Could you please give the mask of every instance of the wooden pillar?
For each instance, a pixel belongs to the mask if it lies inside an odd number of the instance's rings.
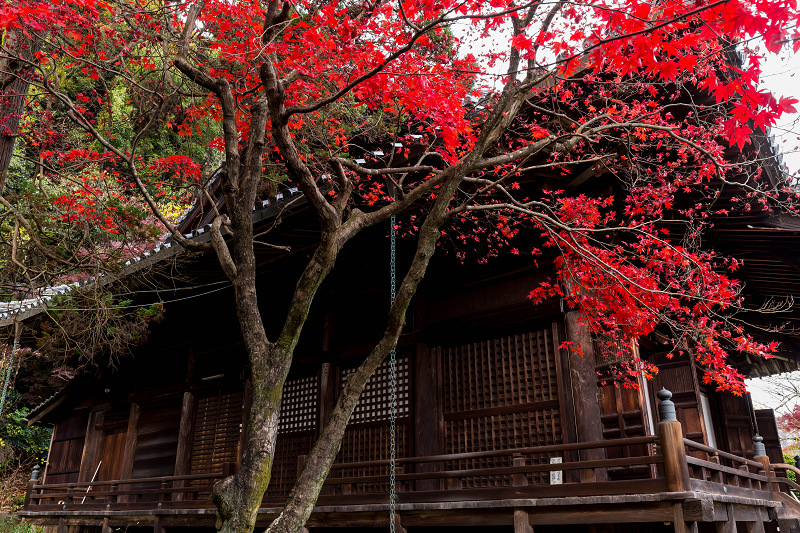
[[[401,519],[399,513],[395,512],[394,515],[394,529],[396,533],[407,533],[407,531],[403,525],[402,526]]]
[[[752,522],[745,522],[746,529],[747,533],[765,533],[764,523],[760,520]]]
[[[57,527],[57,533],[68,533],[68,527],[64,518],[61,516],[58,520]]]
[[[165,533],[164,527],[162,525],[162,521],[160,516],[156,515],[154,519],[153,530],[154,533]]]
[[[319,370],[319,378],[318,382],[319,390],[318,400],[319,404],[317,427],[317,435],[320,435],[329,416],[335,406],[340,375],[339,374],[339,368],[327,362],[323,362]],[[327,495],[336,493],[337,485],[323,485],[320,494]],[[298,476],[300,472],[298,469]]]
[[[566,312],[566,333],[567,341],[571,343],[569,350],[570,373],[576,424],[576,434],[578,442],[598,442],[603,440],[603,436],[600,406],[597,399],[597,378],[592,338],[586,326],[582,324],[583,316],[580,312]],[[581,481],[607,481],[607,473],[603,470],[595,469],[581,472]],[[606,458],[605,449],[582,450],[581,455],[582,460],[601,460]]]
[[[439,390],[438,362],[430,347],[422,343],[416,343],[413,358],[413,394],[414,438],[413,443],[414,455],[418,457],[438,455],[443,453],[442,447],[443,421]],[[414,489],[419,491],[434,490],[440,490],[441,481],[437,479],[423,479],[415,482]],[[420,463],[415,466],[415,472],[434,472],[439,468],[437,463]]]
[[[187,474],[189,470],[189,464],[188,462],[190,453],[189,446],[190,446],[194,423],[195,397],[193,393],[188,391],[184,392],[179,427],[178,441],[175,466],[174,471],[174,476],[182,476]]]
[[[675,533],[698,533],[698,526],[696,521],[685,522],[682,504],[678,502],[673,504],[673,528]]]
[[[660,420],[658,430],[664,462],[664,469],[668,490],[672,492],[685,492],[691,489],[688,467],[683,439],[682,427],[676,416],[674,403],[669,399],[673,396],[669,391],[663,389],[656,394],[660,402],[658,406]]]
[[[337,393],[338,379],[338,375],[337,368],[325,361],[321,366],[319,372],[319,409],[318,432],[320,434],[329,416],[335,405]]]
[[[533,529],[529,521],[529,515],[527,511],[523,509],[515,509],[513,517],[514,523],[514,533],[533,533]]]
[[[102,524],[101,529],[101,533],[113,533],[113,529],[110,527],[109,522],[109,518],[105,517]]]
[[[136,450],[138,429],[138,422],[140,414],[140,408],[138,403],[132,401],[128,424],[125,446],[121,463],[120,474],[120,479],[132,479],[134,459]],[[129,500],[129,496],[119,496],[119,503],[127,503]],[[126,491],[130,489],[130,485],[120,485],[120,491]]]
[[[727,503],[726,508],[727,516],[727,520],[723,522],[715,522],[716,533],[736,533],[737,529],[736,527],[735,516],[733,505]]]
[[[103,459],[99,457],[100,450],[102,443],[102,425],[104,420],[105,410],[91,412],[89,416],[85,441],[79,471],[78,482],[84,482],[91,481],[97,469],[99,461]]]
[[[528,510],[524,508],[515,508],[513,514],[514,533],[533,533],[533,529],[530,524]],[[528,481],[525,473],[512,473],[512,486],[517,487],[528,486]],[[524,457],[516,453],[512,460],[513,467],[524,467],[526,462]]]
[[[130,479],[132,475],[133,465],[137,441],[137,436],[138,422],[140,414],[140,408],[138,403],[134,402],[131,405],[126,436],[126,442],[123,454],[120,477],[123,479]]]
[[[190,466],[189,464],[190,450],[194,425],[195,397],[190,391],[184,392],[182,405],[175,464],[174,473],[175,476],[183,476],[188,474]],[[179,492],[172,493],[171,499],[175,501],[182,501],[185,493]],[[184,480],[179,480],[174,482],[174,488],[182,488],[186,485]]]

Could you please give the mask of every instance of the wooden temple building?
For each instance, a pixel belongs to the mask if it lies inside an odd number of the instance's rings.
[[[772,411],[754,411],[747,397],[718,392],[702,382],[703,369],[687,357],[670,359],[657,339],[642,339],[629,347],[629,356],[657,362],[659,374],[635,388],[615,384],[609,370],[614,362],[601,355],[577,314],[556,301],[534,307],[526,297],[549,273],[519,256],[463,264],[451,254],[437,254],[412,306],[397,352],[396,480],[398,527],[410,531],[455,528],[471,531],[614,533],[655,532],[800,532],[800,504],[789,491],[800,488],[785,473],[798,470],[784,463]],[[54,425],[48,463],[33,473],[21,517],[61,533],[107,533],[114,531],[170,533],[215,531],[216,516],[209,494],[213,484],[236,469],[249,410],[248,373],[230,288],[213,257],[184,259],[177,246],[162,246],[133,263],[130,277],[143,272],[135,302],[165,301],[165,319],[153,326],[149,341],[113,367],[86,371],[30,413],[29,421]],[[272,479],[257,522],[265,527],[276,516],[346,377],[382,334],[388,305],[389,244],[385,227],[349,243],[317,297],[285,386]],[[370,380],[350,421],[335,465],[307,525],[313,532],[349,526],[363,532],[385,530],[389,521],[390,385],[387,363]],[[800,220],[753,212],[719,219],[709,235],[716,249],[745,260],[738,274],[745,282],[745,296],[756,305],[777,297],[800,296]],[[271,235],[272,242],[292,245],[292,253],[263,248],[258,251],[260,292],[266,328],[277,328],[300,269],[314,245],[316,218],[295,189],[287,189],[252,213],[257,229],[281,214],[283,222]],[[782,342],[779,354],[769,361],[733,357],[737,369],[752,377],[795,370],[800,362],[800,311],[792,309],[768,317],[750,316],[748,322],[787,324],[771,337]],[[183,231],[205,241],[207,220],[198,209],[185,218]],[[399,239],[398,270],[408,263],[412,243]],[[580,190],[608,186],[601,180],[590,180]],[[561,347],[566,340],[581,348],[584,356]],[[36,321],[36,310],[23,310],[22,319]]]
[[[702,370],[689,358],[666,359],[661,345],[643,338],[629,353],[658,363],[660,372],[637,389],[616,385],[607,373],[611,362],[598,354],[576,315],[557,302],[534,307],[525,297],[546,274],[518,258],[467,266],[444,254],[435,261],[417,297],[398,350],[397,489],[399,525],[409,531],[448,527],[515,532],[761,532],[800,532],[800,505],[788,491],[800,487],[786,477],[780,446],[772,411],[753,411],[748,400],[702,385]],[[54,425],[48,463],[34,473],[21,516],[60,533],[83,533],[116,531],[170,533],[215,531],[215,510],[209,496],[212,484],[236,468],[248,412],[248,375],[229,288],[209,257],[188,264],[172,263],[177,247],[163,247],[139,263],[170,263],[171,279],[181,278],[183,285],[155,289],[167,308],[164,322],[153,326],[151,338],[115,368],[86,372],[30,413],[30,421]],[[344,380],[382,331],[387,301],[388,246],[386,232],[377,231],[346,248],[334,274],[326,281],[298,349],[284,395],[272,481],[264,500],[258,524],[266,526],[275,517]],[[389,376],[386,364],[371,379],[357,407],[333,469],[307,526],[313,531],[352,526],[361,531],[384,530],[388,524]],[[729,247],[745,260],[742,272],[751,299],[800,293],[800,278],[792,251],[800,242],[800,225],[755,213],[719,224],[714,230],[719,248]],[[300,245],[296,254],[259,256],[265,321],[279,317],[305,253]],[[754,377],[798,368],[800,339],[790,329],[778,334],[783,350],[772,361],[735,360],[739,369]],[[303,229],[313,225],[313,215],[295,198],[297,207],[287,215],[282,237],[295,243],[310,239]],[[275,215],[279,201],[253,212],[257,224]],[[582,346],[584,357],[560,347],[565,339]],[[779,319],[797,323],[800,314],[789,310]],[[401,239],[398,263],[407,259]],[[194,239],[208,238],[202,230],[194,230]]]

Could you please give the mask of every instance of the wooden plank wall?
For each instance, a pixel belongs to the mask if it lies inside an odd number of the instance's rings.
[[[759,435],[761,435],[769,458],[771,463],[781,463],[786,462],[783,457],[783,453],[775,417],[775,412],[771,409],[757,409],[755,412]]]
[[[137,438],[132,473],[132,478],[147,478],[173,475],[177,448],[181,406],[181,399],[178,395],[156,402],[142,404],[137,427]]]
[[[101,463],[95,480],[102,481],[108,481],[120,479],[122,470],[122,459],[124,454],[125,444],[127,437],[127,425],[123,426],[119,426],[103,430],[101,450],[99,455]]]
[[[89,415],[89,410],[76,414],[56,424],[49,454],[45,482],[51,484],[77,482],[78,478],[85,440]]]
[[[720,392],[715,395],[718,401],[718,408],[717,412],[722,423],[721,434],[724,438],[724,442],[718,442],[719,446],[733,454],[744,457],[750,458],[754,456],[752,439],[755,433],[750,403],[746,396],[737,396],[728,392]]]
[[[556,348],[551,329],[544,329],[455,346],[434,348],[435,353],[441,362],[443,389],[443,407],[445,423],[445,453],[457,453],[554,444],[562,443],[562,431],[559,407]],[[448,467],[461,469],[510,466],[510,457],[461,461]],[[511,484],[509,475],[464,479],[465,487],[491,487]],[[530,482],[544,482],[544,474],[529,474]],[[531,457],[532,462],[548,462],[547,458]]]

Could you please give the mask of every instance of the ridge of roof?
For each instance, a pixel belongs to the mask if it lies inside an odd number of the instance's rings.
[[[6,302],[0,302],[0,327],[6,327],[18,321],[23,321],[44,312],[47,306],[55,297],[67,294],[75,289],[98,283],[102,286],[107,285],[119,278],[128,276],[148,266],[174,256],[185,250],[179,243],[169,242],[171,234],[162,235],[162,240],[151,249],[138,256],[126,261],[122,270],[117,276],[103,275],[90,277],[83,280],[51,287],[42,287],[34,297]],[[292,187],[283,192],[276,194],[273,199],[263,200],[253,208],[252,221],[256,223],[272,218],[278,214],[281,207],[291,201],[301,201],[302,194],[297,187]],[[183,234],[184,238],[196,242],[206,242],[210,240],[210,224]],[[185,220],[193,210],[199,208],[195,205],[183,211],[180,221]]]

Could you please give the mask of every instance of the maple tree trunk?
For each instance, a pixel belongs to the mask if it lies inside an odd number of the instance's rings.
[[[233,256],[238,259],[235,283],[237,313],[249,356],[252,376],[252,403],[240,467],[235,474],[217,483],[213,491],[213,500],[218,509],[218,529],[224,533],[249,533],[254,529],[259,507],[270,482],[279,422],[280,406],[284,383],[290,367],[294,350],[312,302],[320,285],[334,266],[339,248],[332,242],[330,234],[325,233],[321,243],[300,277],[295,290],[295,295],[287,316],[286,328],[274,343],[268,341],[264,331],[256,295],[255,274],[255,263],[249,261],[252,257],[252,235],[247,233],[248,225],[240,233],[235,233],[232,245]]]
[[[7,178],[8,169],[12,158],[20,120],[29,86],[28,80],[17,76],[5,78],[5,76],[0,79],[0,194],[2,194]],[[33,41],[26,41],[22,43],[18,43],[14,32],[9,32],[4,41],[4,45],[19,52],[24,59],[29,60],[33,58],[35,51]],[[5,58],[0,64],[0,70],[4,73],[12,73],[23,68],[15,61]]]
[[[278,429],[280,401],[282,394],[282,382],[276,386],[270,387],[253,379],[252,403],[241,465],[236,473],[216,484],[213,491],[213,500],[218,510],[218,529],[224,533],[248,533],[254,530],[258,510],[265,492],[270,482]]]
[[[396,298],[390,310],[387,327],[383,337],[355,372],[349,375],[331,413],[326,421],[322,431],[306,460],[305,465],[291,492],[288,500],[280,514],[268,528],[268,533],[296,533],[304,526],[309,517],[340,448],[343,436],[353,411],[369,378],[396,345],[405,323],[406,313],[413,297],[426,272],[429,263],[435,252],[437,242],[441,236],[441,228],[448,218],[447,209],[453,194],[461,181],[456,171],[439,192],[436,202],[420,230],[415,256],[398,290]]]
[[[15,79],[0,98],[0,194],[4,188],[11,159],[13,154],[18,128],[20,115],[24,101],[24,95],[28,89],[28,85],[24,80]]]
[[[279,347],[269,342],[264,329],[258,303],[256,288],[256,269],[252,246],[252,232],[247,230],[251,227],[247,224],[242,227],[236,227],[230,248],[236,264],[236,272],[233,281],[235,292],[236,309],[244,342],[249,358],[252,376],[252,403],[240,467],[236,473],[220,481],[214,486],[212,498],[218,509],[218,528],[225,533],[240,533],[253,531],[262,497],[270,481],[278,426],[283,384],[288,371],[291,353],[282,353]],[[232,221],[247,220],[237,207],[232,208]]]

